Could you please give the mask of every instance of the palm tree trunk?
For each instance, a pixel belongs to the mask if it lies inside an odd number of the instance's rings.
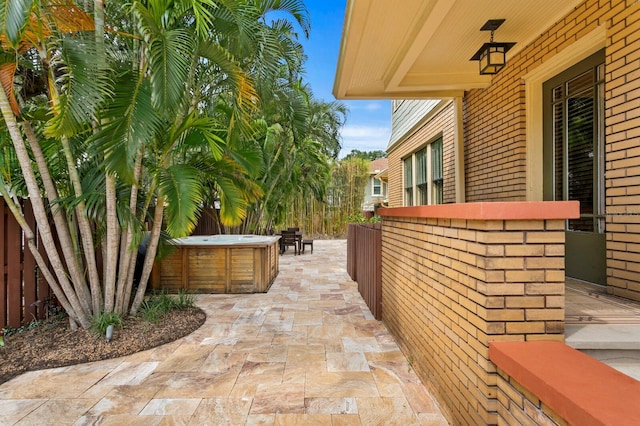
[[[116,204],[116,190],[115,177],[112,173],[106,172],[106,238],[104,268],[105,268],[103,285],[104,287],[104,310],[107,312],[113,312],[115,304],[116,275],[118,260],[118,242],[119,238],[118,231],[118,222]]]
[[[31,160],[17,122],[6,94],[3,88],[0,92],[0,108],[13,143],[33,207],[34,215],[38,224],[40,233],[47,255],[61,287],[68,299],[70,310],[66,312],[84,328],[88,328],[90,324],[89,312],[79,299],[65,273],[66,269],[58,254],[49,223],[44,203],[41,197],[36,177],[31,165]],[[48,282],[53,286],[56,282]]]
[[[132,289],[137,251],[131,246],[133,238],[132,222],[127,221],[128,225],[126,225],[121,244],[119,275],[116,293],[116,311],[120,313],[126,313],[130,301],[130,294]],[[138,198],[138,185],[142,169],[142,159],[144,147],[140,146],[134,167],[134,183],[131,188],[129,207],[131,212],[135,212]]]
[[[20,227],[23,230],[25,239],[30,250],[33,253],[40,272],[44,275],[45,279],[50,285],[62,307],[68,312],[73,310],[69,302],[64,293],[58,285],[47,265],[45,260],[41,255],[35,243],[35,234],[25,219],[23,213],[18,205],[14,201],[8,193],[4,184],[0,186],[0,193],[3,197],[6,203]]]
[[[105,247],[104,270],[104,279],[103,283],[104,291],[104,310],[107,312],[113,312],[115,304],[116,284],[116,279],[118,260],[119,225],[117,214],[117,196],[115,174],[105,171],[106,199],[106,230]],[[104,45],[104,0],[94,0],[94,23],[98,70],[104,70],[106,63]]]
[[[86,210],[84,201],[80,201],[75,209],[77,221],[80,233],[84,255],[88,270],[91,292],[91,300],[92,312],[95,314],[99,313],[102,307],[102,298],[100,290],[100,279],[98,274],[95,253],[93,236],[90,225],[85,215]],[[76,163],[73,157],[71,148],[67,136],[60,139],[67,166],[67,171],[76,197],[80,198],[83,193],[81,182],[76,167]],[[47,76],[48,80],[47,84],[51,101],[55,106],[59,101],[59,97],[56,86],[50,82],[55,81],[53,73],[53,69],[49,68]],[[46,57],[46,50],[40,54],[42,58]]]
[[[147,284],[151,273],[157,250],[161,230],[164,211],[164,205],[166,201],[166,196],[158,196],[156,203],[154,216],[154,220],[143,266],[140,282],[130,312],[134,316],[143,302]]]
[[[63,209],[58,207],[50,210],[53,217],[56,231],[64,258],[66,264],[69,269],[69,274],[78,295],[86,307],[91,306],[91,297],[88,293],[85,279],[82,273],[82,261],[74,247],[67,221],[63,213]],[[48,166],[36,135],[28,121],[23,121],[21,124],[34,156],[43,184],[49,203],[58,198],[58,192],[49,172]]]

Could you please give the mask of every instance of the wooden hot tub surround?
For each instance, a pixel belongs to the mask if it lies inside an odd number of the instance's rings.
[[[177,249],[168,256],[155,264],[150,287],[156,290],[197,292],[202,293],[250,293],[267,292],[279,272],[278,237],[251,235],[216,235],[212,236],[194,236],[174,240]]]

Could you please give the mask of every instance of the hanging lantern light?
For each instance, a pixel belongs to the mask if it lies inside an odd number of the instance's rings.
[[[490,41],[483,44],[470,60],[479,61],[479,70],[481,75],[490,75],[497,74],[506,64],[506,53],[516,44],[513,42],[493,42],[494,32],[505,20],[503,19],[494,19],[486,22],[480,30],[483,31],[491,31]]]

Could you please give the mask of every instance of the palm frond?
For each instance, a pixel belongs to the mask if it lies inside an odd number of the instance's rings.
[[[184,100],[185,84],[189,76],[190,60],[195,49],[193,38],[189,31],[181,29],[175,29],[158,34],[149,44],[148,53],[152,92],[152,100],[155,107],[166,112],[171,115],[177,110]]]
[[[246,107],[248,112],[255,110],[258,97],[249,77],[245,73],[239,63],[234,59],[232,54],[219,44],[209,40],[199,42],[197,54],[201,57],[209,62],[211,66],[216,66],[225,78],[227,84],[235,93],[238,99],[238,104]]]
[[[198,216],[199,209],[203,202],[202,186],[199,176],[198,170],[188,165],[174,165],[161,171],[159,179],[159,190],[166,198],[165,214],[166,216],[166,228],[168,233],[175,238],[189,235],[195,226]]]
[[[0,64],[0,82],[9,100],[12,111],[16,117],[21,116],[21,112],[15,96],[14,85],[14,78],[17,67],[17,63],[13,62],[9,62]]]
[[[48,124],[46,131],[47,136],[70,136],[83,130],[93,122],[98,121],[98,111],[107,98],[112,96],[112,83],[104,69],[100,69],[99,62],[95,60],[97,53],[95,39],[88,37],[63,37],[61,45],[60,54],[61,60],[60,69],[62,73],[58,80],[58,84],[61,84],[59,103],[54,105],[55,116]]]
[[[240,57],[244,56],[246,52],[251,50],[255,40],[256,29],[259,28],[258,19],[260,12],[252,3],[245,0],[216,0],[218,6],[214,11],[214,19],[217,36],[225,47],[234,52]]]
[[[0,16],[2,28],[0,35],[0,42],[5,49],[10,48],[23,53],[34,47],[39,48],[43,45],[44,41],[54,34],[67,34],[94,31],[94,23],[92,17],[81,9],[71,0],[58,0],[54,2],[43,2],[37,8],[35,0],[3,0],[3,3],[10,4],[4,10],[0,10]]]
[[[308,37],[311,28],[310,15],[308,10],[302,0],[259,0],[257,3],[263,14],[274,11],[285,12],[291,15],[300,26],[302,29],[306,37]]]
[[[191,12],[192,11],[195,22],[195,30],[197,35],[203,39],[208,36],[213,27],[214,16],[211,9],[215,8],[215,4],[213,0],[188,0],[187,3]]]
[[[257,148],[250,146],[246,146],[237,148],[227,154],[239,164],[249,173],[254,176],[258,176],[264,172],[263,159],[262,152]]]
[[[136,157],[141,145],[150,143],[159,132],[163,123],[156,110],[152,107],[149,83],[130,71],[121,74],[116,81],[115,90],[115,96],[101,116],[106,124],[94,135],[90,139],[90,144],[95,152],[103,152],[105,168],[115,172],[127,182],[133,183],[133,170]]]
[[[35,0],[0,0],[0,32],[2,35],[2,44],[4,48],[10,47],[17,48],[21,38],[21,34],[28,20],[32,8],[34,4]]]
[[[214,160],[221,158],[224,149],[225,141],[215,133],[219,125],[215,120],[209,117],[196,117],[195,111],[185,119],[176,130],[176,136],[172,137],[175,139],[180,139],[182,145],[189,147],[193,147],[202,146],[203,143],[208,146]]]
[[[248,203],[243,193],[237,185],[232,179],[225,177],[220,177],[215,180],[220,191],[218,191],[221,203],[220,218],[221,222],[226,226],[236,226],[240,224],[246,216]]]

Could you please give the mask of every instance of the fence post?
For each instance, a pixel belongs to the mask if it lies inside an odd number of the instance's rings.
[[[357,281],[357,260],[358,233],[357,224],[348,224],[347,229],[347,271],[350,277],[353,281]]]

